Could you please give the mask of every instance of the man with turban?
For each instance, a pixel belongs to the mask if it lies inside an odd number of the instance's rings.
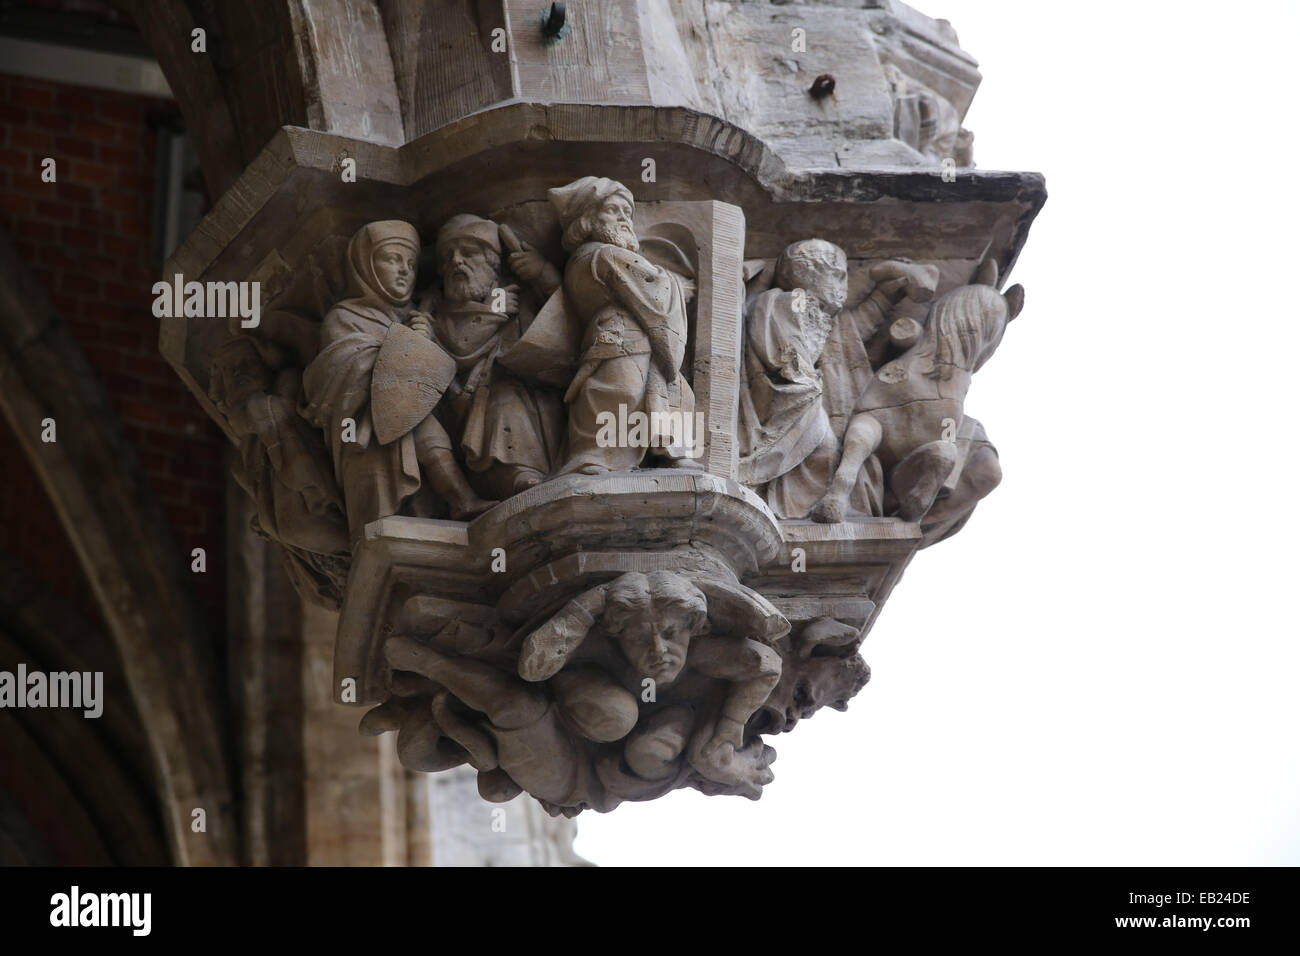
[[[351,541],[356,542],[368,522],[398,513],[420,489],[422,470],[437,493],[448,503],[453,519],[468,520],[496,503],[480,499],[470,488],[453,457],[450,439],[441,424],[430,413],[442,391],[430,379],[439,361],[451,363],[429,339],[431,318],[411,308],[420,238],[412,225],[401,220],[372,222],[359,229],[349,242],[347,260],[348,297],[333,306],[322,323],[320,351],[303,373],[304,417],[323,430],[332,451],[335,471],[345,497]],[[425,360],[425,365],[406,377],[385,373],[407,355]]]
[[[455,215],[440,228],[436,240],[436,264],[442,280],[441,296],[431,303],[434,339],[456,360],[456,375],[439,407],[439,416],[463,453],[467,469],[492,497],[506,497],[539,484],[555,468],[564,424],[558,395],[545,387],[529,388],[495,360],[524,333],[536,311],[519,297],[515,284],[502,285],[502,232],[496,223],[471,214]],[[559,271],[540,254],[509,236],[517,248],[508,251],[511,270],[528,282],[543,301],[561,285]]]
[[[643,256],[633,226],[633,196],[623,184],[606,178],[588,176],[549,191],[549,198],[559,217],[564,250],[571,253],[565,272],[563,289],[583,328],[578,370],[564,398],[569,407],[568,461],[560,471],[592,474],[636,468],[648,452],[674,459],[673,440],[655,424],[685,420],[694,412],[694,396],[681,371],[687,344],[686,281]],[[647,445],[598,441],[601,412],[616,414],[621,421],[643,416],[651,423]]]

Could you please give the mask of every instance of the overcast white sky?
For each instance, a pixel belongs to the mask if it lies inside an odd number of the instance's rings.
[[[977,378],[966,407],[985,424],[1001,455],[1005,479],[960,535],[916,556],[863,647],[874,678],[844,714],[826,711],[777,738],[776,779],[759,802],[687,792],[580,818],[578,851],[599,864],[962,864],[1207,865],[1300,863],[1300,644],[1292,601],[1297,594],[1297,390],[1300,187],[1296,62],[1300,55],[1300,5],[1294,2],[1065,4],[1038,0],[917,0],[919,10],[951,21],[985,77],[967,119],[980,168],[1042,171],[1050,194],[1011,278],[1027,287],[1027,303],[996,356]]]

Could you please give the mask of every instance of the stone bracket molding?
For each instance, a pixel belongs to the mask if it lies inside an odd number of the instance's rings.
[[[234,477],[257,503],[256,529],[283,544],[294,584],[315,602],[340,609],[333,687],[339,701],[367,705],[363,733],[397,732],[396,754],[407,769],[432,772],[470,764],[483,798],[500,803],[526,791],[551,815],[572,816],[686,788],[758,799],[776,753],[765,741],[827,706],[842,710],[870,677],[857,650],[915,551],[955,534],[1002,477],[995,446],[964,405],[969,387],[1025,304],[1022,287],[1001,288],[1046,197],[1041,175],[970,169],[970,134],[959,126],[980,77],[949,27],[896,3],[786,5],[622,0],[576,7],[570,40],[547,44],[535,37],[537,11],[513,1],[466,7],[389,0],[355,15],[328,1],[289,0],[258,26],[270,49],[296,38],[292,62],[254,65],[244,49],[230,54],[284,97],[283,109],[253,109],[265,146],[166,265],[166,280],[256,284],[262,323],[252,330],[227,313],[162,319],[161,351],[240,450]],[[816,98],[791,79],[830,55],[841,77],[824,76]],[[777,50],[805,29],[822,32],[815,53],[783,60]],[[490,29],[508,40],[495,62],[482,47]],[[703,444],[678,435],[674,421],[705,429]],[[435,62],[420,47],[446,39]],[[762,81],[739,91],[736,74]]]
[[[504,622],[517,629],[548,614],[572,592],[629,571],[684,570],[701,574],[724,570],[768,598],[794,624],[828,616],[853,624],[864,638],[922,540],[918,526],[891,518],[863,519],[840,526],[778,520],[750,489],[708,474],[688,475],[671,470],[647,470],[628,475],[560,478],[517,496],[472,523],[395,517],[371,523],[355,553],[336,644],[335,687],[352,677],[356,684],[355,704],[376,704],[388,698],[390,669],[383,657],[383,640],[427,617],[452,617],[488,628],[500,607]],[[803,549],[810,571],[793,571],[795,549]],[[645,522],[653,522],[653,548],[646,548]],[[505,570],[491,570],[498,559]]]
[[[969,281],[980,262],[993,260],[1003,276],[1010,270],[1047,195],[1041,174],[959,170],[949,183],[934,171],[791,170],[756,137],[715,117],[681,108],[512,103],[451,123],[399,149],[291,126],[280,130],[163,267],[163,276],[183,275],[188,280],[261,280],[269,303],[327,234],[345,238],[362,222],[385,216],[400,218],[415,210],[421,231],[468,207],[491,212],[538,199],[546,188],[569,179],[575,166],[638,174],[644,157],[657,158],[658,182],[636,184],[637,202],[724,199],[745,209],[745,258],[775,257],[792,234],[819,235],[842,246],[851,259],[908,256],[943,262],[947,287]],[[159,348],[214,420],[224,420],[207,397],[208,360],[228,332],[210,320],[162,319]],[[528,172],[499,183],[483,183],[478,173],[485,166],[523,160]],[[942,207],[948,220],[943,230],[926,230],[923,209]],[[357,160],[357,183],[341,182],[341,163],[346,157]],[[719,196],[707,184],[726,182],[726,196]]]

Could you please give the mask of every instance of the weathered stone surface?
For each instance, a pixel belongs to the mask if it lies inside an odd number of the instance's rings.
[[[397,147],[446,125],[515,101],[545,104],[602,103],[625,107],[683,108],[717,116],[762,138],[791,168],[867,168],[953,164],[970,166],[969,135],[958,129],[980,80],[975,61],[960,49],[951,26],[894,1],[777,4],[761,0],[618,0],[568,4],[566,30],[558,41],[542,32],[543,5],[527,0],[486,0],[482,2],[386,0],[375,5],[299,0],[271,3],[237,0],[194,7],[176,0],[145,4],[128,0],[127,6],[141,23],[182,106],[210,120],[198,148],[219,193],[282,126],[296,126]],[[205,28],[213,60],[196,63],[190,48],[190,30]],[[824,73],[837,77],[834,95],[816,99],[808,90]]]
[[[1041,176],[970,170],[970,135],[959,126],[980,78],[949,27],[889,0],[868,4],[634,0],[572,6],[558,37],[542,32],[539,10],[520,2],[422,5],[393,0],[366,14],[328,3],[290,5],[291,30],[320,37],[294,65],[262,67],[283,102],[256,110],[256,128],[280,127],[165,269],[191,280],[258,280],[264,320],[254,329],[197,315],[163,320],[162,351],[241,449],[242,483],[257,500],[259,529],[285,545],[296,585],[319,603],[340,608],[332,684],[339,701],[368,705],[365,733],[396,732],[396,756],[412,771],[475,768],[480,795],[498,803],[527,792],[555,817],[657,797],[679,787],[758,798],[773,778],[770,737],[830,706],[842,709],[870,676],[857,651],[915,550],[956,532],[1000,478],[996,452],[964,403],[970,383],[1023,305],[1022,289],[999,290],[1045,197]],[[397,799],[368,769],[365,802]],[[275,16],[261,28],[272,46],[284,39]]]

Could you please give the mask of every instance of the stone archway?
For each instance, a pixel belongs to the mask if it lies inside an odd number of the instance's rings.
[[[167,544],[168,533],[156,503],[152,501],[116,417],[80,353],[35,281],[28,275],[6,235],[0,238],[0,408],[38,475],[75,550],[124,665],[129,691],[144,727],[173,861],[184,865],[236,863],[236,841],[217,675],[212,653],[185,580],[187,557]],[[191,832],[191,812],[197,807],[206,810],[207,832]],[[41,422],[48,417],[56,422],[56,441],[41,441]]]

